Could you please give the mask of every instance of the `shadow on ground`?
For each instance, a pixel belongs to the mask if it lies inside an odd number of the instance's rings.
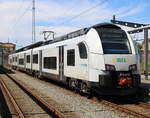
[[[1,118],[12,118],[12,115],[8,107],[3,94],[0,88],[0,112]]]
[[[11,70],[12,69],[8,69],[6,68],[1,66],[0,69],[0,74],[7,74],[5,73],[10,74],[14,74],[16,73]]]

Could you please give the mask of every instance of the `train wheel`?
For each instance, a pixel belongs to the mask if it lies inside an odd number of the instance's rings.
[[[32,74],[34,78],[37,78],[37,72],[34,71]]]
[[[69,88],[73,90],[75,89],[75,81],[72,79],[70,79],[69,82]]]
[[[90,88],[88,87],[86,83],[82,82],[80,84],[80,94],[87,97],[87,98],[91,98],[92,96],[92,92]]]
[[[35,72],[35,78],[37,78],[37,72]]]
[[[82,82],[81,81],[80,88],[80,92],[83,94],[87,94],[88,92],[88,88],[86,83]]]
[[[39,73],[37,75],[38,80],[39,79],[41,78],[41,77]]]
[[[81,83],[77,80],[75,80],[75,92],[78,93],[80,92],[79,83]]]
[[[35,72],[35,78],[40,79],[40,75],[39,72]]]

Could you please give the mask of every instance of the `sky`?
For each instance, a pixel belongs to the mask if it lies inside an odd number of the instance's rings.
[[[35,0],[36,4],[36,42],[44,40],[43,36],[41,32],[47,30],[54,31],[56,37],[82,28],[91,26],[98,23],[106,22],[110,22],[113,15],[116,15],[116,19],[119,20],[139,23],[150,24],[150,0]],[[0,0],[0,42],[9,42],[17,44],[17,48],[23,47],[32,43],[32,0]],[[134,34],[133,38],[134,37],[138,38],[142,38],[142,34]],[[124,28],[128,30],[130,28]]]

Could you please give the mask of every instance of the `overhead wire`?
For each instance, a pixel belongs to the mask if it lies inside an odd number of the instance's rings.
[[[83,11],[69,19],[58,24],[58,25],[62,25],[71,21],[86,13],[96,8],[100,5],[102,5],[108,1],[109,0],[104,0],[95,5]],[[49,29],[54,29],[56,27],[52,27]]]
[[[16,12],[20,11],[25,1],[26,0],[22,0],[19,5],[19,6],[16,11],[18,11]],[[13,23],[14,22],[16,22],[18,15],[17,13],[16,15],[14,15]]]
[[[58,24],[58,25],[62,25],[71,21],[86,13],[98,7],[98,6],[103,4],[109,0],[104,0],[95,5],[83,11],[69,19]],[[29,5],[25,10],[18,18],[12,27],[11,31],[10,32],[10,36],[15,30],[15,28],[24,15],[26,14],[30,7],[30,3]],[[50,28],[52,29],[56,28],[54,27]],[[19,9],[21,8],[20,6]],[[24,0],[23,1],[24,3]]]
[[[20,21],[29,10],[31,7],[31,2],[26,8],[22,14],[18,17],[16,21],[12,27],[10,31],[10,36],[15,30],[16,25],[17,26]]]
[[[73,1],[71,6],[70,4],[69,6],[69,10],[67,9],[68,10],[64,12],[63,15],[64,16],[65,16],[72,12],[73,9],[77,7],[73,4],[77,4],[82,0],[78,0],[74,3]]]

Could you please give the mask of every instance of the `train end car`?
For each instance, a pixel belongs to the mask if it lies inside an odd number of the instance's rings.
[[[110,23],[101,23],[92,27],[86,28],[80,30],[66,35],[55,39],[55,40],[40,46],[26,50],[18,52],[12,55],[18,55],[17,66],[18,67],[26,71],[31,73],[35,76],[40,77],[38,76],[48,77],[46,78],[57,80],[66,84],[71,88],[82,93],[89,94],[93,92],[93,90],[98,92],[103,95],[127,95],[132,94],[136,92],[140,84],[140,75],[139,56],[137,51],[136,51],[134,43],[129,34],[118,26]]]
[[[87,34],[87,38],[86,42],[88,46],[89,52],[88,54],[89,56],[89,86],[92,86],[96,88],[100,94],[107,95],[127,95],[131,94],[136,93],[140,84],[140,76],[139,55],[136,49],[133,41],[127,32],[115,25],[109,24],[101,24],[92,27]]]

